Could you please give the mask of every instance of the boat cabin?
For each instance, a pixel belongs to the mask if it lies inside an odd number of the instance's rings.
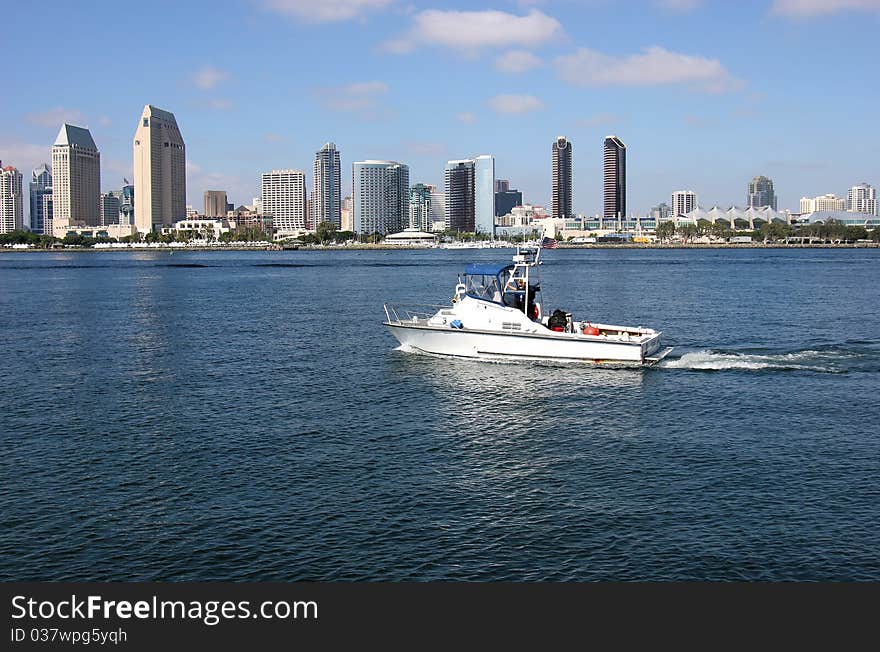
[[[537,300],[540,289],[539,283],[529,281],[529,273],[530,261],[513,264],[471,264],[466,268],[464,276],[464,294],[473,298],[515,308],[521,311],[531,319],[538,321],[541,317],[540,306]]]

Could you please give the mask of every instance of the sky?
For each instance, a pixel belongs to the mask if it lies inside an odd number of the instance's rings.
[[[102,155],[102,190],[115,190],[132,177],[132,138],[145,103],[174,112],[186,143],[188,203],[201,210],[205,189],[227,190],[230,202],[247,205],[259,193],[260,173],[279,168],[303,169],[311,191],[314,153],[329,140],[341,150],[345,193],[350,191],[351,163],[362,159],[391,159],[410,165],[410,181],[442,185],[444,162],[486,153],[496,156],[496,175],[522,191],[526,202],[549,206],[551,191],[551,144],[561,134],[573,142],[573,209],[590,216],[602,210],[602,149],[604,136],[614,133],[627,144],[628,212],[645,213],[676,190],[696,190],[701,206],[744,204],[748,180],[766,174],[775,182],[780,208],[797,209],[799,197],[844,192],[859,181],[880,185],[880,108],[877,73],[880,56],[880,0],[383,0],[246,0],[137,3],[105,0],[77,3],[49,0],[39,3],[13,2],[4,7],[0,41],[7,62],[0,91],[0,161],[20,168],[28,182],[31,168],[50,159],[50,149],[63,121],[89,127]]]

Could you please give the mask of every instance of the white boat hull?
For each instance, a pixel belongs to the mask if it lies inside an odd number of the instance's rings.
[[[668,351],[660,351],[660,332],[654,337],[628,342],[615,340],[600,336],[587,336],[577,333],[504,333],[455,329],[394,322],[386,322],[395,338],[404,346],[427,353],[468,358],[578,361],[598,363],[653,364],[666,355]]]

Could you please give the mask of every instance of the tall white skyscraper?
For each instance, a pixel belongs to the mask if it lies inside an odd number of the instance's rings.
[[[354,232],[361,234],[386,234],[399,232],[409,224],[409,166],[393,161],[367,160],[353,163],[353,212]]]
[[[261,189],[262,213],[273,218],[273,225],[278,235],[296,234],[307,229],[306,216],[306,197],[305,176],[302,171],[290,169],[270,171],[262,175]]]
[[[178,220],[186,219],[186,162],[185,145],[173,114],[151,105],[146,105],[139,121],[133,141],[134,161],[134,193],[136,200],[134,205],[135,225],[139,232],[147,233],[158,227],[167,226]]]
[[[446,196],[444,192],[438,190],[432,186],[430,197],[432,231],[441,231],[447,228],[446,205]]]
[[[697,194],[692,191],[676,191],[672,193],[671,200],[672,218],[689,213],[697,208]]]
[[[32,171],[32,179],[29,184],[30,214],[30,230],[39,234],[52,234],[52,203],[51,199],[52,189],[52,178],[51,169],[48,164],[44,163]],[[45,201],[47,195],[49,199]]]
[[[100,225],[100,154],[88,129],[64,123],[52,148],[53,229],[64,229],[71,226]]]
[[[864,213],[872,215],[877,215],[877,209],[876,190],[870,185],[866,183],[862,183],[852,187],[848,192],[847,201],[847,210],[853,212]]]
[[[337,228],[341,228],[341,165],[340,154],[334,143],[328,141],[316,154],[314,164],[314,186],[311,198],[310,214],[314,229],[322,222],[332,222]]]
[[[3,167],[0,161],[0,233],[6,233],[24,228],[24,217],[22,187],[22,175],[14,166]]]

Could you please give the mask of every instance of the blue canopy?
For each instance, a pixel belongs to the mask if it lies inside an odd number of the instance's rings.
[[[487,263],[475,263],[467,266],[465,271],[465,275],[488,275],[497,276],[502,271],[513,266],[509,264]]]

